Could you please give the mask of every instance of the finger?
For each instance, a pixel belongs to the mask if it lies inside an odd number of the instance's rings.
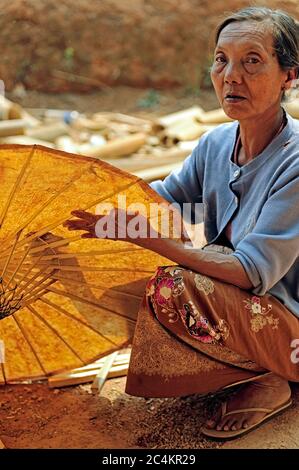
[[[89,227],[95,224],[93,223],[91,223],[85,220],[79,219],[75,219],[77,220],[70,220],[63,223],[63,226],[68,227],[80,227],[78,226],[85,227]]]
[[[90,229],[88,227],[84,225],[85,226],[79,225],[81,226],[71,225],[66,228],[69,230],[81,230],[85,231]]]
[[[89,233],[85,233],[81,235],[81,238],[96,238],[95,234]]]
[[[81,218],[90,222],[94,221],[95,215],[89,212],[82,210],[74,210],[70,212],[72,213],[71,214],[77,217]]]

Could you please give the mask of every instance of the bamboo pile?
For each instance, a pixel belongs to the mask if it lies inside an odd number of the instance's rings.
[[[196,106],[152,120],[127,115],[120,113],[102,112],[86,115],[73,111],[42,109],[33,109],[27,110],[1,96],[0,101],[0,143],[33,144],[37,144],[72,153],[84,155],[104,160],[119,168],[134,174],[148,182],[159,178],[163,178],[173,170],[179,167],[204,133],[213,129],[220,124],[230,121],[221,108],[206,112],[201,107]],[[299,119],[299,99],[284,105],[288,113],[295,118]]]
[[[83,367],[64,373],[54,375],[48,379],[48,386],[51,388],[57,388],[88,383],[89,382],[93,382],[93,388],[100,389],[106,379],[121,377],[127,374],[130,357],[130,353],[125,353],[120,351],[96,361],[93,363]],[[111,359],[109,365],[107,362],[107,358]]]

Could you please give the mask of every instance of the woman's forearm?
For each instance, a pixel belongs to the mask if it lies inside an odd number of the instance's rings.
[[[237,258],[230,254],[225,254],[212,251],[184,247],[184,243],[179,241],[163,238],[154,239],[136,239],[138,245],[156,252],[157,253],[164,256],[180,265],[199,273],[237,286],[243,289],[250,289],[253,287],[242,265]]]

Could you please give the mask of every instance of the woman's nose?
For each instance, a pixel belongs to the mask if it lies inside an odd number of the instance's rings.
[[[233,62],[228,62],[225,68],[225,70],[224,79],[226,83],[241,83],[242,79],[242,74],[241,70],[240,65]]]

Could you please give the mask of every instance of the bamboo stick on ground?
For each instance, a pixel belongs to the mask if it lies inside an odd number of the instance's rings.
[[[286,112],[290,114],[293,118],[298,119],[299,119],[299,99],[295,99],[295,100],[289,102],[283,103],[283,107],[285,108]]]
[[[104,363],[102,368],[99,373],[95,378],[92,384],[91,389],[100,393],[101,390],[105,382],[109,372],[118,353],[118,351],[115,352],[107,356]]]
[[[188,120],[198,118],[196,119],[200,119],[204,112],[202,108],[198,106],[193,106],[193,107],[174,113],[158,118],[155,122],[153,126],[153,131],[155,132],[161,130],[188,119]]]
[[[204,113],[200,116],[196,118],[198,121],[204,124],[219,124],[233,121],[232,119],[227,116],[224,112],[222,108],[212,110]]]
[[[193,120],[190,120],[179,123],[178,125],[172,126],[164,130],[164,134],[166,138],[170,138],[177,139],[176,143],[180,141],[188,141],[193,140],[202,136],[206,132],[216,127],[215,125],[207,125],[201,124]]]
[[[72,370],[68,372],[56,374],[48,378],[48,384],[50,388],[57,387],[61,387],[83,383],[92,382],[101,370],[105,362],[106,356],[96,361],[85,366]],[[113,363],[112,367],[109,372],[107,378],[118,377],[125,375],[128,369],[130,358],[130,353],[119,353],[116,357]]]
[[[10,120],[4,120],[0,121],[0,137],[3,137],[17,135],[23,135],[25,130],[26,124],[24,120],[22,119],[12,119]]]
[[[127,136],[122,138],[116,139],[106,144],[100,145],[94,145],[84,144],[79,147],[80,153],[88,156],[100,158],[111,158],[129,155],[135,152],[145,144],[147,140],[147,135],[144,133],[139,133],[131,136]]]
[[[26,129],[26,135],[32,138],[54,142],[59,137],[68,134],[69,130],[69,126],[62,121],[52,123],[43,125],[30,129]]]
[[[29,145],[33,145],[36,144],[45,146],[51,148],[55,148],[55,146],[53,143],[42,140],[36,139],[34,139],[25,135],[19,135],[15,136],[11,136],[2,138],[0,138],[0,143],[13,144]]]
[[[173,171],[179,168],[183,164],[179,163],[173,163],[171,164],[165,165],[132,172],[135,176],[137,176],[147,182],[149,182],[153,181],[157,179],[163,178],[167,176]]]
[[[104,160],[119,168],[129,172],[141,170],[144,170],[155,167],[169,164],[174,163],[182,163],[189,154],[191,149],[185,149],[173,148],[171,149],[165,150],[158,152],[153,155],[137,154],[127,159],[111,160]]]
[[[95,113],[92,117],[94,120],[109,119],[110,121],[123,123],[126,124],[138,126],[139,128],[143,126],[151,127],[153,121],[145,119],[120,113],[107,112],[103,112],[101,113]]]

